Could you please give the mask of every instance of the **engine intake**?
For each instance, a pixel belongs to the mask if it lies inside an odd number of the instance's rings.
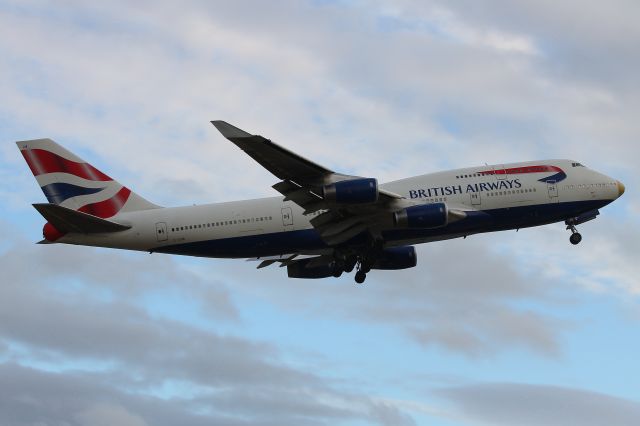
[[[337,182],[323,187],[323,196],[327,201],[339,204],[358,204],[373,203],[377,201],[378,197],[378,184],[376,179],[372,178],[363,178]]]
[[[372,269],[387,270],[395,270],[411,268],[417,266],[417,257],[415,249],[413,246],[401,246],[399,247],[385,248],[372,265]]]
[[[396,226],[406,228],[436,228],[446,226],[448,222],[448,211],[447,206],[443,203],[435,203],[433,204],[419,205],[408,207],[400,211],[394,213],[393,219]]]

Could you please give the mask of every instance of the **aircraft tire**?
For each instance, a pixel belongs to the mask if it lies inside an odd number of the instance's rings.
[[[366,278],[366,273],[362,271],[358,271],[355,275],[355,282],[358,284],[363,284]]]
[[[573,233],[570,237],[570,240],[571,244],[576,245],[580,243],[582,239],[582,238],[581,234],[576,232],[577,233]]]

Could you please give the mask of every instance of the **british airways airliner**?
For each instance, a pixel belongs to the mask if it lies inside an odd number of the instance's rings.
[[[161,207],[145,199],[49,139],[19,141],[17,145],[49,202],[33,205],[46,220],[41,243],[60,243],[216,258],[245,258],[258,261],[258,268],[276,264],[286,266],[289,278],[339,277],[356,269],[355,282],[362,283],[371,269],[397,270],[417,266],[415,244],[468,236],[473,234],[531,227],[563,221],[571,232],[570,243],[579,244],[582,238],[575,226],[597,217],[600,209],[622,195],[626,188],[621,182],[571,160],[549,160],[475,167],[427,174],[381,184],[374,178],[340,174],[306,159],[261,136],[250,134],[223,121],[212,121],[219,132],[279,179],[272,187],[283,196],[185,207]]]

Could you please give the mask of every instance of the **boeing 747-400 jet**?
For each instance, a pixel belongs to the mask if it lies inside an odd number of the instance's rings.
[[[46,220],[41,243],[60,243],[216,258],[248,258],[259,261],[258,269],[277,263],[287,267],[288,276],[295,278],[325,278],[356,270],[355,281],[362,284],[371,269],[399,270],[416,266],[415,244],[468,236],[473,234],[531,227],[563,221],[571,232],[570,242],[577,245],[582,239],[575,226],[597,217],[600,209],[622,195],[625,189],[621,182],[572,160],[548,160],[467,168],[427,174],[381,184],[374,178],[340,174],[306,159],[261,136],[250,134],[223,121],[212,121],[213,125],[228,139],[279,179],[272,187],[282,196],[185,207],[161,207],[145,199],[49,139],[22,141],[16,143],[49,202],[33,205]]]

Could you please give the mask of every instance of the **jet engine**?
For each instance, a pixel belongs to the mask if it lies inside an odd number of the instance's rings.
[[[378,184],[376,179],[372,178],[361,178],[359,179],[347,180],[334,183],[323,187],[323,196],[325,200],[339,204],[358,204],[373,203],[377,201],[378,197]]]
[[[402,246],[398,247],[392,247],[383,249],[382,253],[377,257],[375,262],[371,266],[372,269],[387,270],[395,270],[411,268],[417,266],[417,255],[413,246]]]
[[[310,265],[310,262],[314,259],[311,258],[307,259],[302,259],[287,266],[288,277],[293,278],[306,278],[308,279],[332,277],[334,273],[334,267],[333,263],[318,265]]]
[[[430,204],[411,206],[394,213],[393,217],[394,223],[397,227],[410,228],[436,228],[446,226],[448,222],[448,211],[447,206],[443,203],[433,203],[435,204]]]

